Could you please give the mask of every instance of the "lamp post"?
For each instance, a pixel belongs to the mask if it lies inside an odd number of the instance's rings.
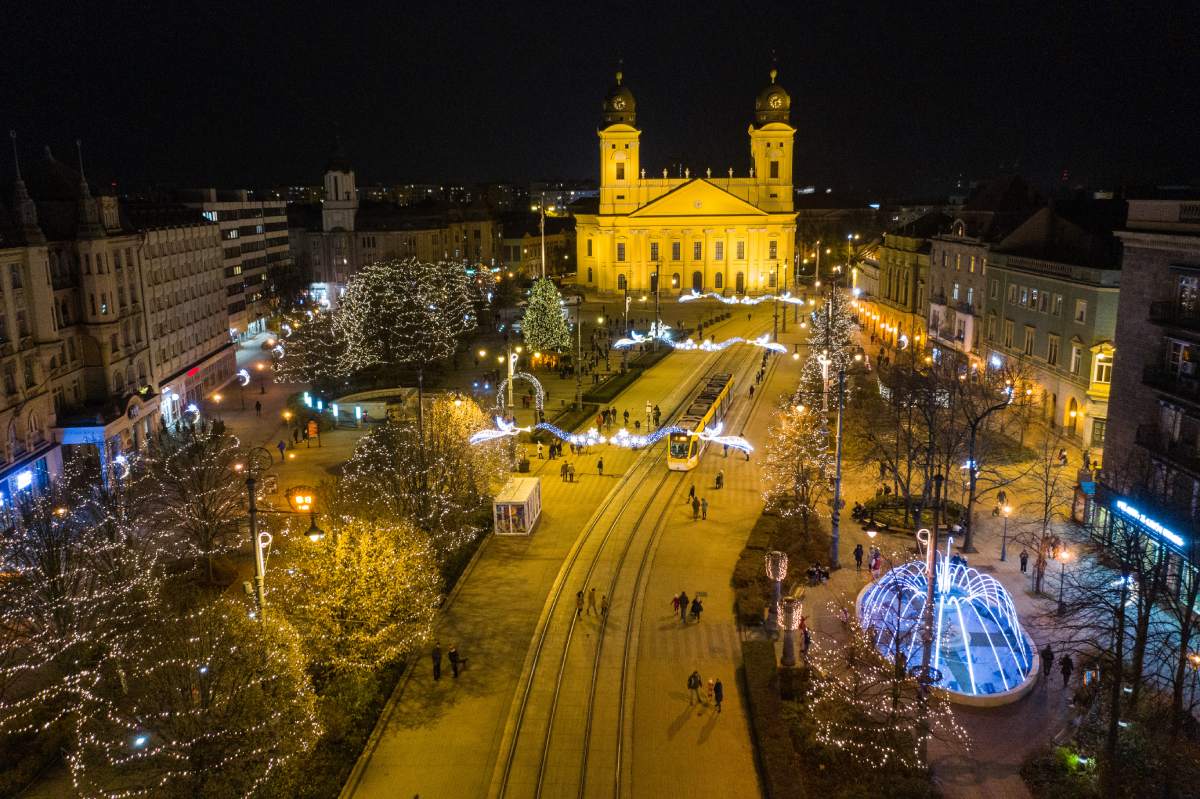
[[[316,492],[311,486],[293,486],[287,493],[287,499],[294,512],[299,514],[308,513],[310,517],[310,525],[305,535],[314,543],[324,540],[325,532],[317,526],[315,506]]]
[[[763,556],[766,574],[773,581],[772,592],[772,600],[768,610],[768,615],[765,626],[768,631],[778,630],[778,615],[781,592],[781,581],[786,578],[788,567],[788,558],[786,552],[772,551]]]
[[[831,569],[839,568],[839,542],[840,512],[844,503],[841,497],[843,434],[843,421],[845,393],[845,368],[838,371],[838,404],[836,420],[834,493],[832,501],[831,526]]]
[[[260,361],[256,363],[255,368],[259,375],[260,390],[260,394],[265,394],[265,377],[263,373],[265,368],[263,363]]]
[[[1002,545],[1000,557],[1001,562],[1006,562],[1006,554],[1007,532],[1008,520],[1012,510],[1011,506],[1005,505],[1002,510],[1004,517],[1002,536]]]
[[[784,638],[781,665],[786,668],[795,667],[796,663],[794,635],[794,631],[800,627],[803,622],[803,603],[801,599],[794,597],[785,597],[779,604],[777,614],[784,631]]]
[[[1059,551],[1058,557],[1060,562],[1060,582],[1058,598],[1057,613],[1061,615],[1064,610],[1063,594],[1065,578],[1065,568],[1067,560],[1070,558],[1070,552],[1064,548]]]
[[[575,363],[576,388],[575,390],[574,405],[575,409],[581,408],[581,388],[582,364],[581,347],[582,325],[582,300],[576,304],[577,349]]]
[[[257,522],[256,485],[258,476],[267,470],[272,461],[271,453],[262,447],[254,447],[246,453],[245,463],[234,463],[235,472],[245,472],[248,501],[248,516],[250,540],[254,556],[255,573],[252,586],[249,590],[255,600],[256,618],[261,624],[265,617],[265,559],[263,550],[271,546],[272,536],[267,532],[259,533]]]

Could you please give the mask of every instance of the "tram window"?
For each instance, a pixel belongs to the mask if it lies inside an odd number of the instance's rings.
[[[689,458],[693,458],[697,456],[698,452],[698,439],[692,438],[689,453]]]
[[[674,458],[684,458],[688,457],[689,442],[689,438],[685,436],[672,436],[670,440],[670,455]]]

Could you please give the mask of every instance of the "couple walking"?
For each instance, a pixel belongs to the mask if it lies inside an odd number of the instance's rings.
[[[722,711],[723,693],[723,685],[719,679],[715,680],[711,679],[707,681],[706,697],[703,701],[700,694],[700,688],[703,683],[702,679],[698,672],[694,670],[687,680],[687,685],[689,692],[689,706],[699,703],[714,705],[718,713]]]

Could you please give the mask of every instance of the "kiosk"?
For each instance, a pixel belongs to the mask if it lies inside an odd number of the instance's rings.
[[[493,499],[493,513],[495,532],[501,535],[529,535],[532,531],[541,513],[541,500],[540,477],[518,477],[510,480]]]

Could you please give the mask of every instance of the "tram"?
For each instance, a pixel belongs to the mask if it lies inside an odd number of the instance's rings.
[[[723,421],[733,400],[733,374],[723,373],[704,378],[699,392],[677,424],[685,431],[670,433],[667,463],[669,470],[688,471],[697,466],[705,444],[697,434]]]

